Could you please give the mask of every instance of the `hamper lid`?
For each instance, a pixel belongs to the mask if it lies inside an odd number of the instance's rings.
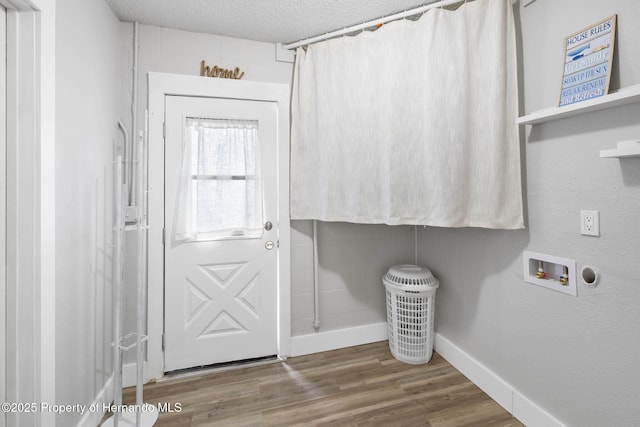
[[[431,288],[436,288],[439,286],[439,282],[433,275],[430,270],[425,267],[409,264],[393,265],[384,276],[385,284],[389,284],[401,286],[427,286]]]

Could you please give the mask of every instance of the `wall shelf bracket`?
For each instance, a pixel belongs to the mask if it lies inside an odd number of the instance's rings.
[[[636,157],[640,157],[640,140],[630,140],[628,141],[622,141],[618,142],[616,148],[613,149],[603,150],[600,151],[600,158],[621,158]]]

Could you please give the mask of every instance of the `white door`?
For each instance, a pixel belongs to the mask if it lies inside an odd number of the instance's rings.
[[[277,110],[276,103],[235,99],[165,96],[165,303],[164,370],[169,371],[224,362],[276,355],[278,351],[277,340]]]

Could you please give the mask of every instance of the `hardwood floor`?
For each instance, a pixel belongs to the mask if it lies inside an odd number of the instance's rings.
[[[180,403],[181,411],[161,413],[155,427],[172,426],[286,426],[309,425],[362,426],[523,426],[519,422],[437,354],[425,365],[410,365],[398,361],[390,354],[387,341],[305,356],[290,358],[286,361],[168,380],[144,386],[144,401],[154,404],[166,404],[175,410]],[[135,388],[125,390],[124,403],[135,402]]]

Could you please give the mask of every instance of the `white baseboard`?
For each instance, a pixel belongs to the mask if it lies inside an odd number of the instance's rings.
[[[291,338],[291,357],[298,356],[343,348],[386,340],[388,339],[386,322],[379,323],[361,326],[297,336]]]
[[[528,427],[565,427],[565,425],[521,393],[488,368],[441,335],[436,333],[434,339],[435,351],[462,373],[487,394],[516,418]]]
[[[91,405],[87,409],[80,420],[77,425],[79,427],[94,427],[98,425],[106,413],[104,407],[112,402],[113,398],[113,383],[114,377],[111,375],[95,398]]]

